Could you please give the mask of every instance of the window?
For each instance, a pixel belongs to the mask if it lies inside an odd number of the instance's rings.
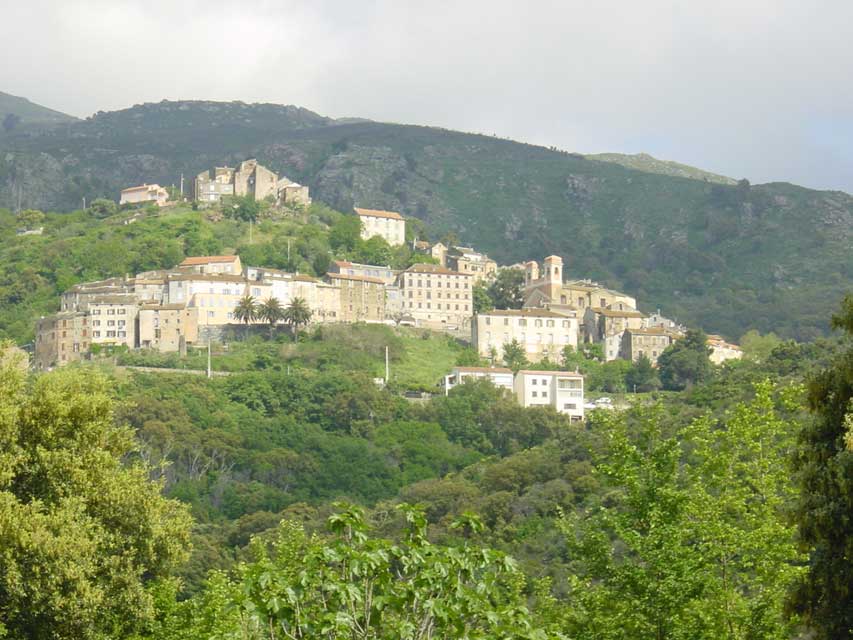
[[[537,378],[536,380],[535,378],[531,380],[531,384],[533,385],[537,385]]]
[[[491,323],[491,319],[488,317],[486,317],[485,319],[485,323],[488,327]]]
[[[554,320],[547,320],[546,323],[546,327],[553,328],[555,325]]]
[[[115,315],[115,309],[111,308],[107,309],[107,315]]]
[[[118,337],[126,337],[126,331],[118,331]]]
[[[564,410],[576,410],[578,406],[574,403],[566,403],[562,406],[564,406]]]
[[[119,308],[121,309],[118,309],[118,314],[121,315],[126,315],[126,312],[127,310],[123,308]]]
[[[108,320],[107,322],[107,326],[115,326],[116,323],[115,320]]]
[[[99,338],[101,334],[101,332],[99,331],[93,331],[93,332],[92,336],[95,338]]]
[[[544,398],[548,398],[547,391],[543,390],[542,393],[542,397]]]
[[[116,337],[116,332],[114,331],[107,331],[106,334],[107,337]]]
[[[542,326],[542,320],[540,319],[536,319],[534,322],[534,326],[537,328],[541,328]]]
[[[508,318],[504,318],[503,322],[504,326],[508,326],[509,324],[509,320]]]
[[[538,392],[536,391],[532,391],[531,395],[533,398],[537,398],[538,396]]]
[[[600,298],[600,304],[599,306],[603,308],[606,307],[606,298]]]
[[[518,326],[522,327],[526,327],[527,325],[527,323],[526,319],[522,319],[524,318],[520,319],[519,318]]]

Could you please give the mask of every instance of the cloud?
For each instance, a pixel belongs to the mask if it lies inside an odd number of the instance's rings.
[[[540,0],[529,3],[501,0],[432,1],[374,0],[370,2],[259,0],[247,4],[221,0],[31,0],[5,9],[0,34],[13,63],[0,66],[0,89],[79,115],[170,97],[295,103],[331,116],[347,115],[484,132],[576,151],[647,152],[755,182],[785,180],[816,187],[853,190],[853,85],[848,82],[853,66],[844,26],[853,19],[853,4],[842,1],[734,0],[683,2],[660,0]]]

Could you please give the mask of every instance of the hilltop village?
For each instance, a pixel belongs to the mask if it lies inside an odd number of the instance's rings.
[[[430,260],[403,269],[335,260],[322,278],[243,263],[238,255],[190,256],[172,268],[77,284],[61,294],[60,311],[37,322],[34,363],[37,368],[47,369],[90,357],[91,353],[118,347],[185,353],[188,347],[224,341],[241,325],[289,323],[296,329],[301,325],[363,322],[416,327],[448,333],[471,344],[490,367],[457,367],[444,379],[445,390],[469,378],[490,378],[495,385],[509,388],[524,405],[547,404],[574,417],[583,418],[583,376],[562,372],[524,370],[515,372],[500,366],[508,346],[522,350],[528,362],[559,362],[566,349],[598,344],[603,360],[647,358],[654,367],[662,351],[685,334],[686,328],[658,312],[642,313],[635,298],[589,280],[565,278],[562,257],[550,255],[541,261],[502,266],[473,247],[413,240],[410,247]],[[236,196],[303,207],[311,202],[308,188],[276,174],[251,159],[235,168],[219,167],[196,175],[191,193],[194,202],[206,207]],[[474,288],[492,283],[501,270],[523,271],[522,308],[475,311]],[[381,237],[393,248],[406,243],[406,219],[397,212],[355,207],[351,214],[359,220],[362,239]],[[170,193],[158,185],[143,185],[122,190],[121,204],[167,206]],[[712,363],[741,357],[741,350],[718,336],[708,336]],[[263,313],[264,303],[269,303],[280,311]]]

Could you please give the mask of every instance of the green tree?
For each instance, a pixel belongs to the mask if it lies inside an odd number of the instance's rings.
[[[808,404],[815,418],[801,430],[796,458],[797,479],[801,492],[796,511],[796,518],[804,548],[811,551],[808,572],[799,584],[792,602],[792,608],[803,615],[808,624],[820,639],[849,638],[853,628],[853,566],[853,520],[849,517],[853,510],[853,452],[849,446],[853,407],[853,349],[848,341],[845,351],[828,367],[811,380],[808,390]],[[847,296],[843,302],[841,312],[832,319],[833,328],[844,330],[848,337],[853,337],[853,296]]]
[[[258,318],[258,306],[255,298],[250,295],[244,295],[235,307],[233,313],[234,318],[245,324],[245,335],[248,336],[248,327],[251,322]]]
[[[480,313],[490,311],[494,308],[491,298],[486,287],[481,284],[477,284],[472,289],[472,293],[473,309],[474,313]]]
[[[661,382],[664,389],[673,390],[681,390],[710,378],[713,369],[709,357],[710,353],[705,333],[700,330],[690,329],[684,336],[665,349],[658,358],[658,364]]]
[[[31,209],[27,209],[18,213],[16,217],[18,224],[25,229],[35,229],[45,222],[45,214],[39,210]]]
[[[248,222],[255,222],[257,221],[262,209],[261,203],[257,201],[254,197],[250,195],[244,196],[234,196],[223,203],[223,212],[229,217]]]
[[[238,581],[225,582],[217,575],[208,588],[213,593],[177,610],[179,620],[182,612],[184,624],[170,627],[196,632],[183,637],[207,637],[210,632],[226,632],[241,637],[271,640],[281,638],[324,638],[330,640],[382,638],[408,640],[467,638],[474,640],[547,640],[555,636],[546,630],[546,622],[536,618],[528,611],[523,593],[524,579],[514,562],[503,554],[471,544],[464,539],[482,530],[482,524],[470,514],[460,517],[451,526],[463,540],[458,546],[444,547],[428,542],[425,516],[418,510],[403,504],[399,508],[408,520],[401,543],[370,537],[361,508],[339,505],[340,510],[328,519],[331,539],[307,536],[299,523],[282,522],[270,549],[259,539],[252,545],[253,560],[240,568]]]
[[[355,261],[367,264],[378,265],[390,265],[393,258],[393,250],[385,239],[380,236],[374,236],[366,240],[358,240],[353,253],[353,257]]]
[[[512,341],[503,345],[503,361],[508,368],[512,369],[515,373],[529,365],[524,346],[514,339]]]
[[[335,250],[347,252],[355,249],[361,237],[361,232],[362,226],[360,218],[354,215],[341,215],[333,225],[329,233],[329,244]]]
[[[95,218],[106,218],[116,214],[118,210],[118,206],[115,201],[104,198],[97,198],[90,203],[88,210]]]
[[[654,391],[660,388],[661,384],[657,371],[652,365],[650,360],[646,355],[642,355],[631,367],[625,377],[625,381],[628,391],[641,392],[647,392]]]
[[[772,332],[762,336],[757,330],[750,330],[740,338],[740,345],[744,352],[744,357],[760,362],[765,361],[777,346],[783,342]]]
[[[300,327],[305,326],[309,323],[312,315],[312,312],[303,298],[295,297],[284,311],[283,318],[292,328],[294,335],[294,341],[298,341],[298,334]]]
[[[111,390],[106,379],[95,371],[63,370],[40,377],[27,387],[24,369],[13,355],[0,364],[0,585],[0,636],[11,638],[95,639],[125,637],[151,622],[154,612],[153,587],[185,559],[189,541],[190,518],[184,505],[160,496],[162,486],[149,480],[152,470],[138,458],[132,431],[114,422]]]
[[[273,331],[277,323],[281,321],[284,317],[284,309],[278,299],[274,297],[273,296],[261,303],[257,308],[257,313],[258,317],[266,322],[270,325],[270,338],[273,338]]]
[[[489,286],[487,291],[495,309],[520,309],[524,301],[523,295],[523,291],[525,275],[522,270],[505,268],[499,270],[495,278]]]
[[[596,510],[566,515],[560,520],[573,557],[567,634],[580,638],[608,638],[785,639],[794,632],[783,611],[784,599],[804,560],[797,551],[795,529],[788,521],[786,510],[793,496],[786,456],[792,445],[793,424],[781,418],[774,408],[774,390],[768,382],[757,385],[754,402],[738,405],[723,423],[705,416],[673,436],[664,435],[665,414],[661,406],[644,408],[627,417],[610,413],[596,416],[590,425],[605,447],[596,456],[595,471],[607,490],[608,502]],[[782,394],[785,412],[793,410],[795,390]]]

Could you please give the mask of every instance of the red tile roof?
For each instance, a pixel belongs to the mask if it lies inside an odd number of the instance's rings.
[[[355,212],[361,216],[368,216],[401,220],[405,219],[398,213],[389,211],[366,209],[356,207]]]

